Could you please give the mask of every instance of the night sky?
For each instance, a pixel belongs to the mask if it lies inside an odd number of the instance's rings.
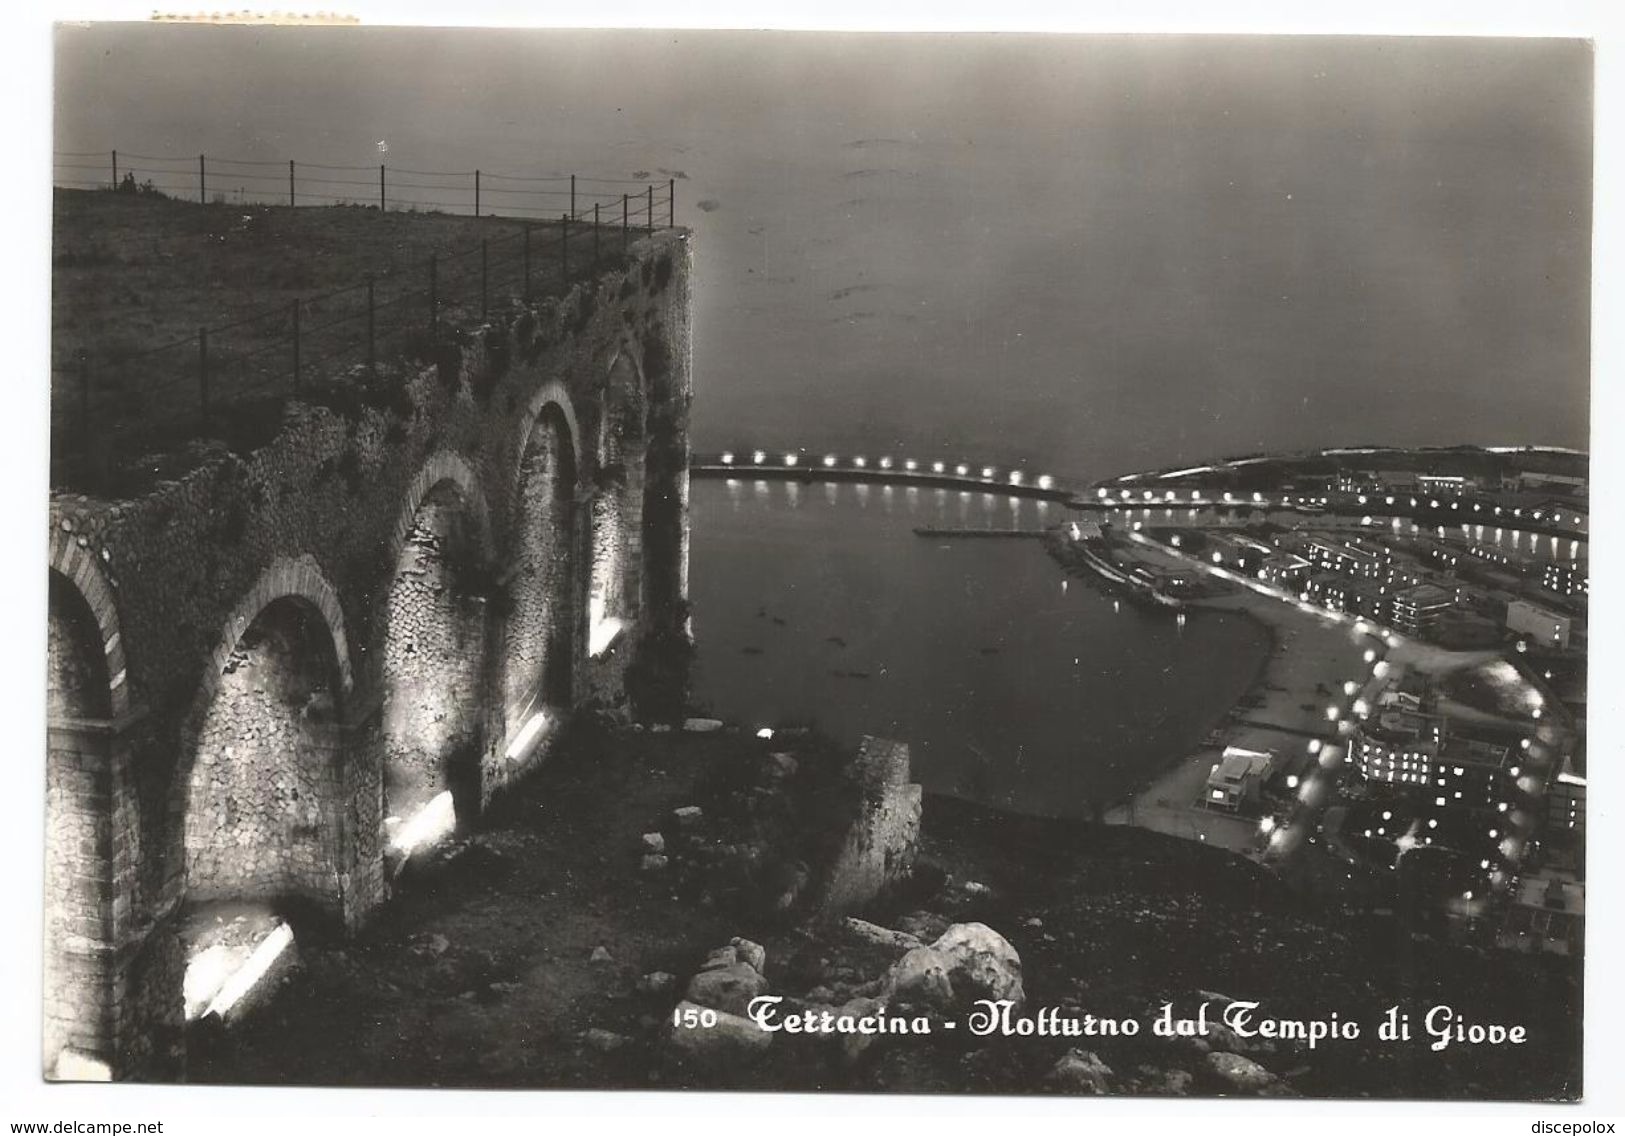
[[[228,29],[105,25],[59,31],[57,148],[318,163],[677,178],[679,220],[695,229],[695,443],[699,448],[760,445],[1016,461],[1064,475],[1093,476],[1258,450],[1359,443],[1587,443],[1592,49],[1581,41],[715,33]]]

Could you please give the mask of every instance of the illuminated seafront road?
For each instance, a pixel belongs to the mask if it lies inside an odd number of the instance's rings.
[[[729,451],[696,455],[690,466],[691,475],[704,477],[881,483],[972,491],[1064,503],[1075,500],[1076,490],[1060,485],[1053,476],[1006,466],[876,455],[810,455],[799,452],[775,453],[759,450]]]

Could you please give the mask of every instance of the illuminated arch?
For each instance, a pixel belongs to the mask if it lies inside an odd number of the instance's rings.
[[[53,539],[48,577],[48,611],[44,982],[44,1069],[47,1077],[105,1076],[120,1062],[119,975],[114,953],[130,918],[129,879],[119,880],[115,864],[134,860],[133,810],[116,723],[128,710],[127,685],[114,594],[91,553],[69,540]]]
[[[588,589],[589,655],[597,656],[608,649],[622,629],[637,620],[640,604],[639,568],[645,463],[647,402],[642,373],[630,349],[617,351],[605,373],[605,388],[599,415],[594,459],[596,470],[590,505],[590,556]]]
[[[548,709],[566,711],[573,702],[574,672],[584,621],[580,617],[580,579],[576,508],[579,486],[579,431],[565,391],[549,383],[531,400],[531,413],[522,425],[512,492],[507,601],[502,668],[503,719],[508,737],[502,769],[488,769],[487,789],[509,778],[527,761],[533,748],[529,741],[515,745],[515,737],[533,738]]]
[[[80,546],[70,533],[56,531],[50,543],[49,568],[70,583],[87,605],[99,632],[108,684],[109,715],[116,720],[128,713],[130,705],[125,654],[113,589],[93,552]]]
[[[478,807],[482,709],[486,701],[487,617],[484,572],[491,553],[488,511],[483,493],[471,466],[453,451],[432,454],[410,486],[397,519],[391,559],[392,575],[384,602],[381,666],[383,808],[392,847],[403,856],[450,833],[458,814],[468,815]]]

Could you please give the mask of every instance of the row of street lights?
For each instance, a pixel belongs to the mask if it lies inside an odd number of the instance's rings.
[[[1474,500],[1468,501],[1471,510],[1463,510],[1462,498],[1452,498],[1445,502],[1436,497],[1425,498],[1409,496],[1407,506],[1413,509],[1422,508],[1425,499],[1427,509],[1435,510],[1468,511],[1499,517],[1503,516],[1560,524],[1566,523],[1580,530],[1584,524],[1584,515],[1577,510],[1566,514],[1561,509],[1510,507]],[[1200,489],[1191,489],[1188,499],[1192,504],[1278,506],[1283,508],[1328,506],[1329,497],[1282,494],[1277,501],[1256,490],[1249,495],[1225,491],[1218,496],[1204,495]],[[1120,488],[1114,501],[1109,487],[1097,487],[1095,498],[1111,506],[1119,506],[1136,500],[1135,490]],[[1137,493],[1139,502],[1177,502],[1181,500],[1179,491],[1168,489],[1159,493],[1144,488]],[[1355,499],[1360,506],[1367,506],[1373,501],[1372,495],[1358,494]],[[1383,497],[1385,505],[1397,506],[1402,496],[1390,494]]]
[[[913,458],[898,460],[891,456],[881,456],[871,460],[867,455],[855,455],[843,461],[839,455],[831,453],[822,456],[817,464],[828,470],[844,469],[852,471],[922,477],[950,477],[1020,487],[1028,485],[1027,474],[1019,470],[1010,470],[1003,474],[994,466],[975,466],[964,462],[953,464],[939,460],[926,463]],[[803,466],[804,456],[797,452],[787,452],[781,455],[771,455],[765,450],[757,449],[746,455],[725,451],[719,457],[720,465],[732,467],[779,467],[793,469]],[[1055,479],[1048,474],[1040,474],[1030,483],[1039,489],[1047,491],[1055,489]]]

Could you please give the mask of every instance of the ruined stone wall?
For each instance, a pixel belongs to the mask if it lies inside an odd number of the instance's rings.
[[[111,801],[107,739],[81,730],[54,729],[48,733],[46,780],[48,826],[46,833],[44,1023],[47,1054],[68,1046],[87,1057],[104,1055],[111,1039],[106,1007],[74,996],[83,987],[106,993],[110,978],[107,961],[109,885],[104,867],[110,854]],[[99,636],[89,608],[67,580],[53,573],[48,586],[47,710],[54,721],[104,719],[109,709],[108,683]]]
[[[470,577],[478,571],[480,551],[469,529],[473,522],[464,501],[433,498],[422,506],[410,531],[390,594],[383,672],[386,688],[382,710],[386,822],[407,818],[462,777],[471,776],[478,761],[486,653],[487,600]]]
[[[405,664],[405,642],[457,642],[460,615],[478,625],[477,744],[481,769],[502,769],[520,722],[505,701],[509,644],[527,644],[519,670],[537,661],[536,644],[564,644],[563,711],[587,699],[615,702],[621,694],[586,657],[592,509],[599,475],[597,447],[611,364],[624,353],[638,361],[648,413],[664,454],[686,456],[690,382],[688,247],[681,233],[634,242],[626,261],[561,299],[494,314],[489,324],[426,335],[417,360],[382,361],[374,379],[359,372],[285,404],[274,440],[239,453],[219,443],[196,446],[176,473],[119,502],[62,494],[52,498],[51,527],[81,591],[91,564],[106,587],[92,601],[121,705],[105,722],[118,774],[105,798],[90,796],[99,817],[122,818],[94,855],[108,908],[123,903],[116,957],[124,1016],[115,1018],[119,1063],[134,1070],[136,1020],[158,1020],[179,996],[172,951],[149,940],[174,934],[176,909],[216,886],[278,892],[305,887],[322,863],[350,923],[384,895],[381,861],[385,769],[406,755],[386,737],[386,708],[410,702],[431,668]],[[317,730],[284,687],[243,690],[230,662],[260,614],[284,597],[299,601],[332,645],[331,730]],[[463,594],[453,603],[390,602],[418,592],[400,574],[413,529],[437,524],[422,500],[450,472],[480,533]],[[643,605],[644,625],[676,619],[687,567],[669,556],[660,565],[674,579],[651,586],[646,562],[636,566],[641,593],[665,597],[664,606]],[[557,555],[543,558],[543,603],[525,602],[512,589],[535,548],[538,515]],[[561,484],[545,508],[536,499],[532,442],[550,437]],[[681,496],[666,492],[655,517],[663,534],[682,534]],[[296,739],[294,764],[269,739],[246,734],[271,724]],[[69,655],[66,628],[52,621],[52,674]],[[234,772],[214,784],[222,769],[255,770],[262,784],[254,788]],[[187,816],[199,777],[207,784],[199,817]],[[439,622],[396,633],[390,648],[392,619]],[[270,848],[292,841],[298,866]],[[454,693],[460,733],[469,707]],[[449,689],[458,693],[471,682],[472,666]],[[662,466],[663,486],[687,475]]]

